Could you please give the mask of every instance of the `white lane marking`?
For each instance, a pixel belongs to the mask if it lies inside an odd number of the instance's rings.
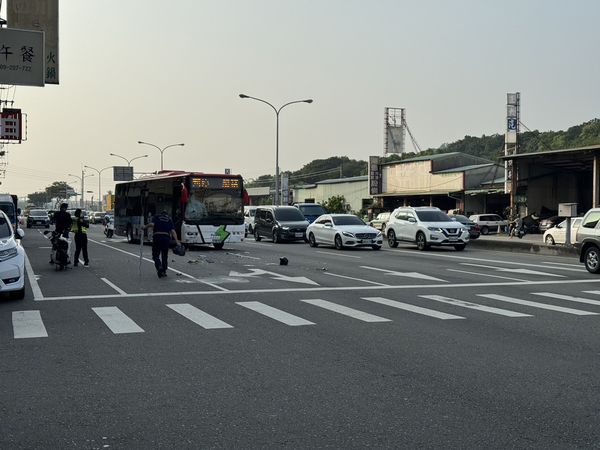
[[[338,274],[334,274],[329,272],[324,272],[325,276],[326,275],[348,279],[367,283],[382,286],[390,286],[387,284],[385,284],[363,279],[352,277],[342,275]]]
[[[103,281],[115,290],[121,295],[127,295],[127,293],[123,290],[107,279],[105,278],[101,278],[102,282]]]
[[[206,329],[214,329],[233,328],[233,326],[228,324],[213,316],[187,303],[181,304],[167,304],[166,306],[188,319]]]
[[[43,301],[104,299],[115,298],[163,297],[184,296],[225,295],[254,294],[277,293],[331,292],[377,291],[386,290],[443,289],[445,293],[448,289],[481,288],[510,287],[532,286],[586,284],[600,283],[600,278],[591,279],[587,278],[578,280],[550,280],[515,282],[458,283],[454,284],[424,284],[402,285],[360,286],[316,287],[312,288],[304,287],[288,287],[272,289],[244,289],[221,291],[186,291],[154,292],[134,293],[125,295],[113,294],[80,295],[70,296],[44,297]]]
[[[600,305],[600,301],[565,295],[546,292],[538,292],[536,293],[531,293],[534,295],[557,299],[594,305]]]
[[[505,316],[510,317],[533,317],[532,315],[521,313],[514,311],[491,307],[486,306],[479,304],[472,303],[454,299],[447,297],[436,295],[420,295],[420,297],[440,302],[449,304],[460,307],[482,311]]]
[[[445,269],[449,271],[461,273],[474,275],[479,276],[483,276],[496,278],[503,279],[518,281],[524,282],[528,280],[525,280],[516,278],[508,277],[501,276],[488,274],[475,272],[466,271],[454,269]]]
[[[417,272],[401,272],[385,269],[375,267],[367,266],[359,266],[362,268],[377,271],[385,272],[386,275],[399,276],[434,281],[447,282],[444,280]]]
[[[590,294],[599,295],[600,295],[600,290],[589,290],[587,291],[582,291],[582,292]]]
[[[366,322],[389,322],[392,320],[378,316],[374,315],[358,310],[337,304],[327,301],[319,299],[307,299],[300,301],[307,303],[344,315],[350,317]]]
[[[47,331],[41,318],[40,310],[33,310],[31,311],[13,311],[12,316],[13,330],[15,339],[30,338],[48,337]]]
[[[274,272],[266,271],[262,269],[249,269],[250,272],[246,273],[242,273],[235,271],[229,271],[229,277],[251,277],[263,275],[270,275],[272,279],[283,281],[301,283],[315,285],[319,284],[310,279],[302,276],[296,277],[279,274]]]
[[[519,268],[506,268],[494,266],[485,265],[470,263],[459,263],[462,265],[472,266],[480,268],[487,268],[496,270],[502,272],[508,272],[522,274],[539,275],[546,276],[559,277],[564,278],[564,276],[556,274],[548,273],[529,269]]]
[[[26,253],[24,253],[25,260],[25,264],[26,272],[28,273],[28,277],[29,283],[33,293],[33,297],[35,301],[41,300],[45,299],[37,281],[37,277],[34,272]]]
[[[580,315],[597,315],[597,313],[592,312],[557,306],[514,298],[496,294],[477,294],[478,296],[495,300],[511,303],[519,304],[532,307],[560,312],[569,314]]]
[[[576,272],[577,271],[585,272],[586,270],[579,264],[572,264],[562,263],[556,262],[546,261],[542,263],[545,264],[547,264],[560,266],[571,267],[577,268]],[[555,267],[558,268],[562,268],[560,267]]]
[[[239,305],[252,310],[275,320],[291,326],[315,325],[314,323],[270,306],[260,302],[252,301],[250,302],[235,302]]]
[[[92,309],[103,321],[114,334],[133,333],[142,333],[145,331],[118,308],[113,306],[114,307],[93,307]]]
[[[260,260],[262,258],[258,257],[255,257],[247,255],[243,255],[238,253],[232,252],[227,252],[227,254],[238,257],[252,259],[256,260]]]
[[[176,269],[170,267],[167,269],[176,273],[180,273],[182,277],[183,276],[203,284],[209,285],[210,286],[221,291],[228,291],[228,289],[222,287],[202,280],[194,277],[193,276]],[[99,245],[101,245],[116,251],[126,254],[135,258],[139,260],[140,255],[132,253],[98,241],[91,239],[88,240]],[[153,264],[154,264],[154,260],[144,257],[142,259]]]
[[[321,251],[316,251],[316,253],[338,256],[350,258],[354,258],[361,259],[361,256],[349,255],[341,253]]]
[[[438,311],[425,308],[413,305],[392,300],[380,297],[361,297],[365,300],[385,305],[419,314],[428,316],[436,318],[443,320],[460,319],[466,319],[463,317],[445,313]]]

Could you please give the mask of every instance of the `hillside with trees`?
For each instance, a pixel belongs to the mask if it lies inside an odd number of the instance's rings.
[[[596,119],[571,127],[564,131],[553,131],[541,132],[537,130],[532,131],[528,130],[519,134],[520,146],[520,153],[530,153],[542,151],[581,147],[600,144],[600,119]],[[291,186],[314,183],[321,180],[366,175],[368,168],[367,161],[352,160],[347,157],[331,157],[326,159],[315,160],[307,164],[297,171],[287,172]],[[460,152],[498,162],[500,157],[504,155],[504,135],[495,134],[488,136],[484,135],[480,137],[466,136],[462,139],[448,144],[443,144],[438,148],[429,149],[417,154],[391,155],[383,159],[387,162],[411,158],[417,156],[454,152]],[[273,175],[264,175],[247,183],[248,187],[265,186],[273,184]]]

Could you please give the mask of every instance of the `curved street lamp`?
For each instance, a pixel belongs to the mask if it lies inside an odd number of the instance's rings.
[[[131,162],[137,159],[138,159],[150,156],[148,154],[135,157],[131,159],[128,159],[120,155],[112,153],[109,154],[112,156],[118,157],[124,159],[127,163],[129,168],[131,166]]]
[[[162,148],[154,144],[142,141],[138,141],[138,144],[142,144],[149,145],[154,147],[160,151],[161,159],[161,172],[163,169],[163,154],[165,150],[171,147],[180,146],[184,146],[184,143],[172,144]]]
[[[98,211],[102,211],[102,206],[101,185],[101,173],[105,170],[112,168],[112,166],[109,166],[99,170],[93,167],[86,165],[83,167],[88,168],[94,170],[98,173],[98,183],[99,189],[98,187],[99,192],[98,201],[98,207],[99,207]]]
[[[82,170],[82,175],[80,176],[73,174],[68,174],[68,176],[71,176],[79,179],[81,183],[81,191],[80,208],[82,208],[83,210],[84,204],[84,197],[85,193],[84,188],[84,180],[86,176],[89,177],[95,175],[93,174],[86,174],[84,170]]]
[[[239,94],[239,97],[243,99],[252,99],[266,104],[270,106],[274,111],[276,115],[276,153],[275,188],[275,205],[280,205],[279,178],[279,162],[278,164],[279,156],[279,114],[282,109],[287,106],[292,104],[299,103],[312,103],[313,99],[296,100],[283,104],[281,107],[277,108],[269,102],[262,99],[246,95],[247,94]]]

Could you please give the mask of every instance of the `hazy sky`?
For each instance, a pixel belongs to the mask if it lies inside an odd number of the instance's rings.
[[[473,1],[329,0],[108,0],[98,1],[60,0],[60,85],[1,90],[2,99],[11,98],[27,115],[27,142],[9,146],[7,173],[0,190],[23,195],[42,190],[54,181],[69,181],[79,189],[79,181],[66,174],[81,174],[82,164],[101,169],[125,162],[108,154],[112,152],[130,158],[145,154],[150,156],[134,162],[136,172],[159,170],[161,153],[152,147],[137,144],[138,139],[162,146],[183,142],[185,147],[172,147],[164,152],[165,168],[221,173],[226,167],[248,179],[275,172],[275,114],[266,104],[238,98],[239,92],[264,99],[278,106],[293,100],[312,98],[314,103],[287,106],[280,115],[280,170],[297,170],[313,160],[337,156],[366,160],[369,155],[383,155],[383,113],[386,106],[407,108],[407,122],[422,149],[439,146],[469,135],[504,133],[506,92],[521,92],[522,120],[530,129],[560,130],[600,116],[600,39],[597,28],[600,17],[599,0],[559,1],[538,0]],[[105,170],[102,177],[102,190],[113,189],[112,170]],[[98,190],[97,175],[86,179],[86,189]]]

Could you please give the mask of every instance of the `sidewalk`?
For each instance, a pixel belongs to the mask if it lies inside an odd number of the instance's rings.
[[[518,252],[554,256],[569,256],[578,257],[578,250],[574,247],[566,247],[562,245],[547,246],[542,239],[542,234],[527,234],[521,239],[515,237],[509,238],[507,234],[500,233],[496,234],[483,235],[476,239],[470,241],[469,245],[474,247],[500,251]]]

